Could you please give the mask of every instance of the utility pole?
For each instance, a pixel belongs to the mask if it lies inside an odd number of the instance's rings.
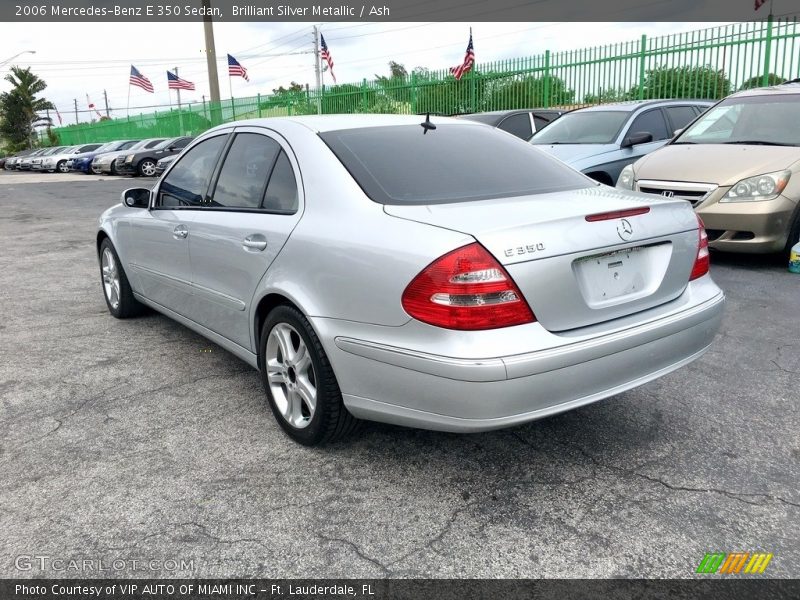
[[[181,95],[180,93],[181,91],[179,87],[176,90],[177,95],[177,99],[179,119],[179,124],[180,134],[184,136],[184,130],[182,114],[181,105]],[[179,73],[177,65],[174,69],[175,76],[179,78]]]
[[[77,99],[74,99],[74,107],[76,122],[76,124],[79,124],[78,111]]]
[[[204,9],[203,21],[204,27],[206,51],[210,96],[212,125],[217,125],[221,123],[220,104],[220,95],[217,66],[213,28],[213,24],[211,16],[211,0],[202,0],[202,6]]]
[[[321,114],[321,97],[322,91],[320,61],[320,33],[319,26],[314,25],[314,58],[315,74],[317,93],[317,114]]]
[[[106,114],[107,117],[110,118],[110,113],[108,103],[107,91],[104,89],[103,93],[104,95],[105,106]]]

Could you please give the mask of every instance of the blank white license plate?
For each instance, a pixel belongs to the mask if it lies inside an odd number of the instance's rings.
[[[590,305],[602,304],[608,301],[632,295],[639,295],[644,292],[651,278],[649,272],[653,263],[651,254],[657,247],[636,247],[585,258],[576,263],[576,271],[584,297]]]

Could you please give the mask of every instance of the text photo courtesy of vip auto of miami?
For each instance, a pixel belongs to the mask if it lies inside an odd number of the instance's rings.
[[[800,6],[792,0],[530,1],[389,0],[376,4],[215,0],[22,0],[0,4],[0,572],[0,599],[534,598],[799,598],[800,580]]]

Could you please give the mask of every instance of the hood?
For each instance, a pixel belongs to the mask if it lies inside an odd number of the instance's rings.
[[[620,149],[616,144],[534,144],[534,146],[559,159],[569,165],[572,165],[582,160],[590,158]]]
[[[641,158],[634,166],[636,180],[647,179],[711,183],[721,186],[733,185],[744,178],[786,169],[800,159],[800,147],[710,144],[677,144],[666,146]]]

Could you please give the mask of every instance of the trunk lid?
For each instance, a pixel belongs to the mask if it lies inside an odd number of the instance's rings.
[[[698,240],[696,217],[689,204],[682,200],[664,200],[602,186],[565,192],[473,202],[427,205],[385,205],[384,210],[390,215],[472,235],[504,266],[522,292],[540,323],[550,331],[563,331],[614,319],[670,301],[680,295],[686,287],[696,257]],[[586,216],[638,209],[648,211],[643,214],[587,222]]]

